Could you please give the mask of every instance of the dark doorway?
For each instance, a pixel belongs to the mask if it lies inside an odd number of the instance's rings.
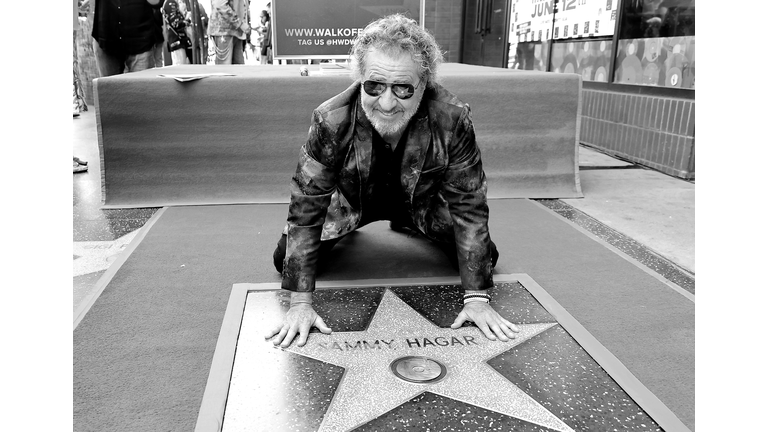
[[[464,41],[463,48],[462,63],[496,67],[506,67],[508,55],[508,36],[509,0],[465,0],[465,20],[463,36]]]

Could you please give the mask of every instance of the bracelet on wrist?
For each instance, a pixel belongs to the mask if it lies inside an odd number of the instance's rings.
[[[463,303],[466,304],[470,302],[479,302],[490,303],[490,295],[486,293],[468,293],[463,295]]]
[[[473,302],[478,302],[489,303],[490,300],[488,298],[480,297],[469,297],[471,298],[466,298],[463,300],[463,304],[467,304]]]
[[[464,294],[463,297],[464,299],[471,298],[485,298],[489,300],[490,300],[490,295],[486,293],[467,293],[469,294]]]

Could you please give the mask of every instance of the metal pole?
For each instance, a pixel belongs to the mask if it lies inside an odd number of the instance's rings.
[[[188,0],[192,14],[193,41],[192,42],[193,64],[202,64],[201,57],[201,47],[202,47],[200,35],[199,21],[200,19],[197,0]]]
[[[425,29],[425,4],[426,0],[420,0],[420,9],[419,13],[420,17],[420,22],[422,29]]]
[[[557,0],[552,0],[552,28],[550,36],[549,43],[547,59],[545,70],[547,72],[551,72],[552,55],[553,47],[555,41],[554,34],[555,21],[557,16],[558,9],[558,5],[559,1]]]
[[[617,12],[617,18],[615,23],[614,34],[612,40],[613,41],[612,52],[610,59],[609,66],[610,70],[608,72],[607,83],[613,83],[615,78],[616,58],[618,52],[618,48],[620,38],[621,26],[627,6],[626,4],[628,0],[616,0],[620,2]]]

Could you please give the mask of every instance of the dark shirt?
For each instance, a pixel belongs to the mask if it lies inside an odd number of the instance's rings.
[[[155,11],[160,8],[162,2],[155,6],[150,5],[146,0],[95,0],[94,8],[94,19],[92,37],[98,42],[101,49],[112,55],[136,55],[150,50],[162,40],[156,28]]]
[[[372,134],[372,144],[371,167],[367,193],[364,198],[362,219],[361,224],[382,220],[398,221],[402,223],[409,218],[406,208],[408,196],[402,189],[400,180],[401,166],[406,145],[407,131],[403,133],[399,143],[395,149],[388,143],[374,130]]]

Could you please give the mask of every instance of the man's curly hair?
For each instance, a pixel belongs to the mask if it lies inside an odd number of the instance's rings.
[[[388,54],[397,55],[404,52],[409,54],[419,67],[419,77],[430,86],[437,81],[437,69],[443,61],[443,55],[434,37],[426,30],[421,28],[416,21],[401,14],[394,14],[379,19],[369,24],[356,38],[350,51],[350,56],[352,63],[352,75],[354,79],[361,80],[366,68],[366,54],[374,48]]]

